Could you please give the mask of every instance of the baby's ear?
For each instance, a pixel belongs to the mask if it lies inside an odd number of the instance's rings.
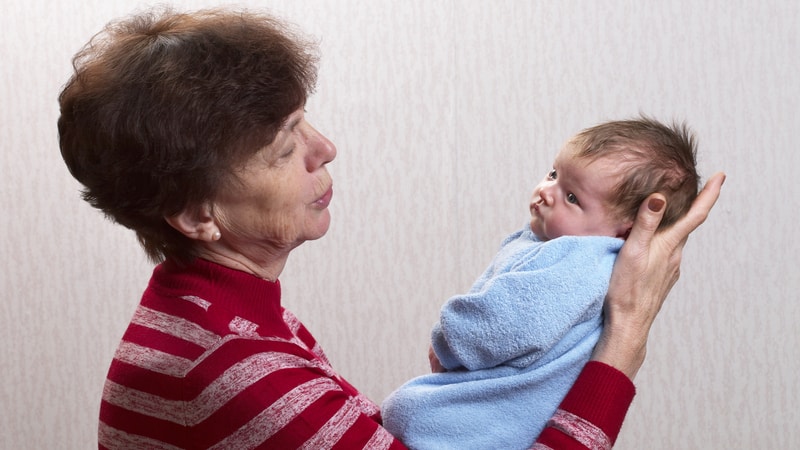
[[[628,237],[632,229],[632,225],[633,225],[632,221],[627,221],[623,223],[622,223],[619,229],[616,237],[626,240]]]

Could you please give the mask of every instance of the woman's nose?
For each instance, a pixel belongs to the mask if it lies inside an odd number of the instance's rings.
[[[337,154],[337,150],[333,142],[331,141],[321,133],[317,132],[317,137],[316,141],[317,147],[317,151],[322,159],[324,165],[334,160]]]
[[[314,170],[318,167],[326,164],[334,160],[337,154],[337,150],[333,142],[309,125],[308,127],[307,144],[313,157],[309,160],[310,170]]]

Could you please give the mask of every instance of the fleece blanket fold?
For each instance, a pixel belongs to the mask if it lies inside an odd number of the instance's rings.
[[[602,307],[614,261],[623,241],[608,237],[564,237],[544,242],[538,240],[528,226],[506,238],[491,264],[466,294],[453,297],[445,303],[432,332],[432,344],[437,356],[448,372],[421,376],[403,385],[384,401],[382,414],[385,427],[412,449],[529,449],[589,358],[602,330]]]

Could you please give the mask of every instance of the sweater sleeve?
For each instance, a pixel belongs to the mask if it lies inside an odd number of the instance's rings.
[[[533,448],[537,450],[552,449],[564,450],[611,449],[617,438],[625,416],[635,394],[635,388],[632,382],[621,372],[603,363],[591,361],[585,367],[569,392],[539,437]]]

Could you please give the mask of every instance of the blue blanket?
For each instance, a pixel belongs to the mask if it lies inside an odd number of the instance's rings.
[[[614,261],[623,240],[609,237],[565,237],[541,243],[526,227],[507,238],[492,263],[467,294],[453,297],[442,308],[440,320],[433,328],[432,343],[436,354],[448,372],[421,376],[406,383],[384,401],[382,414],[385,427],[412,449],[529,449],[589,358],[602,330],[602,307]]]

